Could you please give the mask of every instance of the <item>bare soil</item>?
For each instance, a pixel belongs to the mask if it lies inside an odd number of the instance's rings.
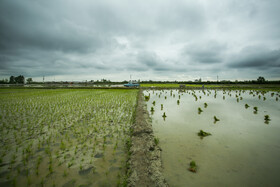
[[[132,127],[132,131],[133,131],[131,139],[132,144],[130,150],[130,157],[128,161],[129,169],[128,186],[134,187],[135,186],[155,186],[162,187],[169,186],[163,176],[162,171],[161,148],[157,145],[156,145],[150,118],[146,106],[143,95],[142,88],[138,94],[138,104],[136,110],[136,115],[135,122]]]

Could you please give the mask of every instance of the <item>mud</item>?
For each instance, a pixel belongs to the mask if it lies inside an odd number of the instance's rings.
[[[130,153],[130,157],[128,161],[128,172],[129,174],[127,182],[128,182],[128,186],[134,187],[135,186],[161,186],[159,187],[169,186],[166,181],[162,173],[161,148],[155,144],[153,131],[150,118],[148,113],[144,99],[143,93],[141,88],[138,94],[138,104],[136,109],[136,113],[135,122],[132,127],[132,134],[131,141],[132,143],[129,151]]]

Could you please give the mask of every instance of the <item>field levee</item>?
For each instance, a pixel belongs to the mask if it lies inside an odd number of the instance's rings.
[[[131,147],[129,153],[130,156],[128,162],[128,186],[161,186],[159,187],[169,186],[163,176],[162,172],[161,149],[156,143],[149,115],[147,111],[145,102],[144,102],[142,89],[139,90],[138,97],[138,102],[136,110],[135,122],[132,127]]]

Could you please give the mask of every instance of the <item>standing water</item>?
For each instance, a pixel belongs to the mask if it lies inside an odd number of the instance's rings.
[[[153,91],[149,90],[144,92],[147,97],[147,108],[150,112],[151,106],[155,110],[150,113],[155,136],[159,138],[162,150],[162,155],[164,170],[164,174],[168,183],[172,186],[280,186],[280,180],[279,176],[280,168],[280,135],[280,107],[278,99],[280,93],[248,91],[232,91],[198,90],[182,92],[175,90],[169,90]],[[191,161],[195,161],[197,166],[197,173],[189,171]],[[212,135],[202,138],[197,135],[200,130],[211,133]],[[265,120],[265,115],[269,115],[269,120]],[[215,122],[214,116],[220,120]],[[162,117],[165,112],[166,117]]]

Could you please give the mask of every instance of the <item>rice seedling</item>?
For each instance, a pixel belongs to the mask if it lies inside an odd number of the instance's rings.
[[[265,115],[264,118],[265,123],[268,124],[270,122],[268,121],[272,121],[271,120],[269,115]]]
[[[258,110],[258,107],[253,107],[254,111],[254,114],[257,114]]]
[[[216,123],[216,122],[221,120],[219,119],[215,116],[214,117],[214,123]]]
[[[201,114],[202,111],[203,113],[203,111],[199,106],[198,110],[198,114]]]
[[[159,138],[155,137],[154,140],[155,145],[158,145],[159,143]]]
[[[204,103],[204,108],[207,108],[208,104],[206,103]]]
[[[165,111],[162,116],[164,118],[166,118],[167,117],[165,113]]]
[[[246,102],[245,107],[246,109],[250,107]]]
[[[189,165],[190,167],[189,166],[188,170],[195,173],[197,172],[197,166],[195,161],[191,161]]]
[[[144,96],[146,102],[147,101],[148,102],[150,98],[150,96],[145,96],[147,95]]]
[[[199,135],[197,136],[204,137],[211,135],[211,133],[205,132],[202,130],[200,130],[197,134]]]

